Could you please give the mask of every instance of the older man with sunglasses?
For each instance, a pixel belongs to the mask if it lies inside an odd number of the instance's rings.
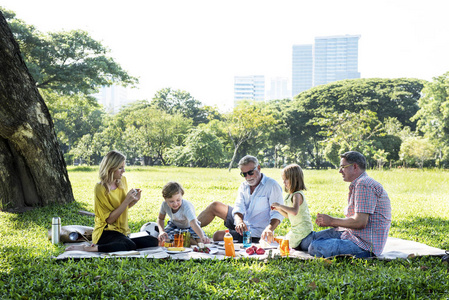
[[[346,254],[354,255],[356,257],[369,257],[376,256],[381,254],[385,245],[391,223],[391,210],[390,199],[381,184],[369,177],[365,171],[366,165],[365,157],[361,153],[354,151],[350,151],[341,155],[340,167],[339,171],[342,175],[344,181],[350,182],[349,188],[348,205],[345,210],[345,218],[332,217],[325,214],[317,214],[316,225],[323,227],[333,227],[333,228],[317,232],[313,232],[301,242],[301,248],[308,249],[309,254],[320,257],[329,257],[337,255]]]
[[[241,185],[238,191],[238,195],[234,207],[229,206],[221,202],[216,201],[212,203],[203,211],[199,214],[198,219],[201,223],[202,227],[207,226],[216,217],[223,219],[225,225],[233,236],[234,240],[243,241],[243,232],[250,229],[253,242],[258,242],[260,238],[265,239],[269,242],[273,241],[275,228],[279,225],[283,218],[280,213],[271,209],[271,204],[275,202],[283,204],[282,190],[279,184],[273,179],[261,173],[261,168],[256,157],[247,155],[239,161],[240,175],[246,179]],[[218,241],[222,240],[226,231],[216,231],[213,237],[214,241]]]

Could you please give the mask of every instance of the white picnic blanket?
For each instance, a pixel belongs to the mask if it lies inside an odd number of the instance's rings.
[[[168,253],[164,247],[156,247],[140,249],[133,251],[123,251],[110,253],[106,253],[79,251],[66,251],[54,258],[59,259],[67,259],[71,258],[76,259],[98,257],[104,258],[123,257],[160,259],[169,258],[180,260],[201,259],[217,259],[221,260],[225,258],[225,253],[224,248],[217,246],[213,254],[199,253],[194,251],[178,253]],[[390,237],[388,237],[384,251],[378,258],[388,260],[400,258],[408,258],[418,256],[441,256],[445,254],[444,250],[413,241]],[[265,259],[270,256],[279,255],[279,250],[275,248],[265,250],[265,255],[251,255],[250,257],[261,259]],[[289,257],[301,259],[315,259],[306,252],[292,250]],[[236,244],[236,258],[249,257],[241,247],[241,244]],[[87,242],[77,243],[78,244],[87,244]],[[73,242],[67,245],[74,245]]]

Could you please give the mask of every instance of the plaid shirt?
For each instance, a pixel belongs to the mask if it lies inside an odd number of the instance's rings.
[[[340,228],[345,231],[340,238],[350,240],[363,249],[372,252],[376,255],[380,255],[384,248],[388,235],[389,230],[391,223],[391,209],[390,200],[382,185],[371,178],[364,172],[350,184],[349,189],[348,204],[344,212],[346,217],[352,217],[356,213],[365,213],[369,214],[369,219],[365,228],[361,229]]]

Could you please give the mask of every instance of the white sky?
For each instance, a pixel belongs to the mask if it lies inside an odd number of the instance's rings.
[[[355,34],[361,35],[359,42],[359,68],[362,78],[380,77],[384,78],[411,77],[430,80],[449,71],[449,25],[448,20],[449,0],[379,0],[375,1],[355,0],[279,0],[275,1],[257,0],[196,1],[178,0],[131,0],[127,1],[105,0],[82,0],[72,1],[50,0],[1,0],[0,5],[15,12],[19,18],[43,32],[64,30],[83,29],[112,50],[110,54],[126,71],[140,79],[139,89],[128,94],[134,98],[151,100],[157,90],[167,87],[185,90],[202,103],[223,109],[232,105],[234,75],[265,75],[266,89],[270,88],[270,78],[279,76],[291,78],[291,66],[292,44],[313,44],[316,36]]]

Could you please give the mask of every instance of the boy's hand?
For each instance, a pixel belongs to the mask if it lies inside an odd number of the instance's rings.
[[[159,242],[159,246],[164,246],[165,241],[168,239],[168,234],[165,232],[163,232],[159,234],[158,238]]]

